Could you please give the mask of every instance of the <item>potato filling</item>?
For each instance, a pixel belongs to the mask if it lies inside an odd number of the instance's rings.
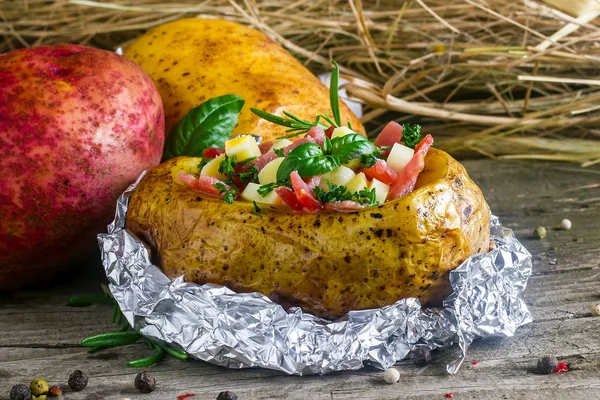
[[[252,135],[243,135],[226,141],[223,149],[207,149],[197,175],[182,174],[179,179],[192,189],[221,199],[230,204],[235,200],[254,203],[255,209],[260,211],[260,206],[267,206],[290,209],[298,212],[341,211],[352,211],[382,204],[410,193],[414,188],[419,174],[424,168],[424,159],[433,140],[430,134],[421,139],[419,126],[406,124],[402,126],[391,121],[373,142],[362,135],[354,132],[350,127],[332,125],[328,128],[317,125],[311,127],[302,138],[296,133],[277,140],[259,145]],[[297,137],[295,142],[290,141],[290,137]]]

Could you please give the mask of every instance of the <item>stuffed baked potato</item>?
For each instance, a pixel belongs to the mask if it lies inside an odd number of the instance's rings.
[[[133,193],[127,216],[127,227],[150,244],[163,271],[172,278],[183,275],[188,282],[223,284],[238,292],[261,292],[284,306],[299,306],[305,311],[322,317],[335,318],[349,311],[380,307],[408,297],[418,297],[423,304],[436,305],[449,293],[448,272],[475,253],[487,251],[489,247],[489,210],[480,190],[469,178],[463,166],[444,152],[430,147],[429,135],[419,143],[412,160],[420,157],[420,167],[407,194],[399,192],[392,196],[393,182],[386,202],[370,207],[351,201],[333,202],[341,207],[310,209],[310,198],[299,210],[286,200],[287,207],[261,204],[261,212],[256,213],[256,202],[236,201],[229,205],[218,199],[223,193],[203,189],[198,183],[204,179],[217,179],[202,174],[208,164],[199,169],[202,159],[185,157],[175,158],[149,170]],[[301,190],[293,183],[293,192],[299,197]]]

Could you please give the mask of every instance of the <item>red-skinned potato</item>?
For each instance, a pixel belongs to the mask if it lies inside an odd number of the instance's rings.
[[[115,201],[123,190],[144,170],[160,162],[164,141],[164,114],[161,99],[151,79],[133,62],[114,53],[77,45],[56,45],[17,50],[0,56],[0,290],[15,288],[35,281],[37,285],[44,285],[46,279],[76,262],[96,247],[95,237],[113,217]]]

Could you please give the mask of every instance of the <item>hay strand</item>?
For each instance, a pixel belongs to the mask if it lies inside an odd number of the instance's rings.
[[[350,82],[346,87],[350,95],[366,104],[364,120],[372,132],[379,127],[379,122],[391,118],[423,124],[426,131],[435,135],[437,145],[461,155],[469,154],[497,158],[529,158],[571,161],[590,167],[600,164],[600,134],[596,127],[600,119],[600,81],[596,78],[600,65],[600,25],[597,8],[570,15],[540,0],[385,0],[372,1],[350,0],[208,0],[171,2],[164,0],[30,0],[26,2],[6,0],[0,3],[0,53],[26,46],[65,42],[76,42],[113,50],[129,42],[149,28],[180,18],[189,17],[222,18],[253,26],[281,44],[315,72],[329,71],[331,59],[336,59]]]

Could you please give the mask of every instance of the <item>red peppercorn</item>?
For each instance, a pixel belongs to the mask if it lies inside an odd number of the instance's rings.
[[[177,400],[184,400],[191,397],[195,397],[197,395],[193,393],[187,393],[189,394],[185,394],[177,396]]]
[[[478,362],[477,361],[473,361],[472,364],[472,365],[477,366],[478,364]]]
[[[568,368],[567,364],[563,362],[559,362],[557,365],[556,369],[553,372],[557,374],[564,373],[568,372]]]
[[[445,396],[445,398],[452,398],[454,397],[452,393],[447,393]]]

